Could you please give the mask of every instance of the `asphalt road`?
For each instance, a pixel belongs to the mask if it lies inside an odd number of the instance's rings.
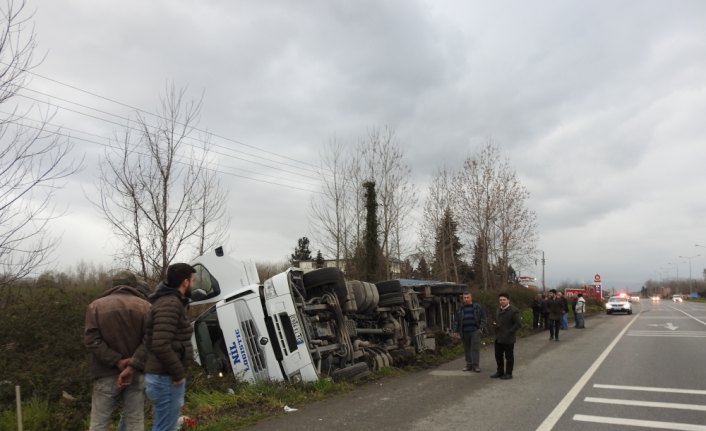
[[[703,364],[706,352],[706,304],[661,302],[654,304],[645,300],[635,305],[634,315],[596,315],[586,320],[586,329],[570,329],[561,333],[559,342],[549,341],[547,331],[518,340],[515,350],[516,362],[513,380],[502,381],[488,378],[495,370],[492,345],[481,351],[481,374],[460,371],[465,362],[460,359],[431,370],[371,383],[351,392],[305,406],[290,406],[299,410],[272,418],[247,429],[256,430],[369,430],[373,429],[396,430],[573,430],[656,429],[687,430],[706,430],[706,368]]]

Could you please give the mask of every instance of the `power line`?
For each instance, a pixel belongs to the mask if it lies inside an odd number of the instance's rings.
[[[302,188],[294,186],[261,179],[254,178],[231,172],[227,172],[206,166],[203,168],[216,173],[228,175],[253,181],[265,183],[282,187],[313,193],[322,194],[319,191]],[[84,138],[74,136],[57,131],[22,123],[21,126],[33,129],[69,139],[74,139],[98,145],[104,147],[119,150],[122,148],[107,144]],[[150,157],[150,155],[146,153],[135,151],[135,154],[146,157]],[[176,164],[177,163],[189,166],[188,162],[181,160],[175,160]],[[228,168],[241,170],[243,169],[230,167]],[[97,136],[105,139],[109,139],[101,136]],[[37,122],[38,121],[37,120],[29,120]],[[85,132],[79,132],[82,133],[89,133]],[[7,115],[4,111],[3,113]]]
[[[45,103],[49,106],[64,110],[95,119],[134,131],[143,132],[143,130],[100,117],[76,110],[57,104],[41,100],[18,92],[17,95],[40,103]],[[278,167],[269,165],[261,162],[250,160],[230,154],[227,154],[211,150],[209,152],[216,154],[250,163],[256,164],[267,168],[274,169],[287,173],[316,181],[320,180],[318,178],[295,172]],[[105,113],[117,117],[131,123],[131,120],[127,118],[121,117],[115,114]],[[197,148],[194,144],[186,143],[193,148]],[[77,104],[78,106],[85,107],[84,105]],[[88,110],[93,108],[87,107]],[[201,142],[192,138],[190,139]],[[95,111],[104,112],[99,110]],[[271,161],[275,163],[279,162]]]
[[[63,82],[32,71],[24,68],[22,71],[32,75],[92,96],[133,110],[139,112],[165,120],[165,118],[159,115],[116,100],[79,87],[74,85]],[[212,135],[213,136],[235,144],[243,146],[268,154],[281,158],[285,158],[285,157],[280,154],[260,148],[256,146],[236,140],[214,133],[209,132],[202,129],[195,128],[195,130]],[[314,164],[289,157],[287,158],[299,163],[308,165],[314,168],[318,168]],[[0,63],[10,67],[11,65],[0,61]]]
[[[131,120],[121,115],[116,114],[60,97],[44,92],[32,89],[28,87],[24,87],[20,90],[28,91],[48,97],[57,100],[114,117],[130,122]],[[241,153],[248,156],[291,167],[302,170],[306,170],[298,165],[292,164],[277,160],[272,159],[255,154],[245,152],[240,150],[236,150],[232,148],[214,143],[208,143],[210,145],[237,153]],[[43,103],[43,101],[18,93],[17,94],[23,97]],[[161,119],[165,118],[155,114],[149,113],[151,115]],[[212,134],[209,132],[202,132],[207,134],[210,136],[218,136]],[[195,138],[189,137],[191,139],[199,142],[203,142],[200,140]],[[147,125],[151,127],[158,127],[149,124]],[[200,131],[200,130],[194,127],[194,130]],[[285,156],[277,155],[281,158]],[[304,176],[304,174],[299,174]]]

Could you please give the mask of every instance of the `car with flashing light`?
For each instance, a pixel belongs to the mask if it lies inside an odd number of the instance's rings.
[[[679,302],[679,303],[683,302],[683,298],[682,295],[678,294],[674,294],[673,296],[672,294],[672,301],[675,302]]]
[[[651,301],[654,302],[659,302],[661,300],[660,296],[656,295],[652,295],[654,296],[651,296]]]
[[[606,313],[609,314],[619,313],[620,312],[627,313],[628,315],[632,314],[632,308],[630,302],[626,296],[611,296],[605,305]]]

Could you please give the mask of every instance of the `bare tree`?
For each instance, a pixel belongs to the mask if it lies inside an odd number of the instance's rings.
[[[410,209],[416,205],[417,200],[415,188],[410,182],[411,171],[404,161],[404,153],[392,129],[387,127],[383,129],[373,129],[359,146],[368,179],[376,184],[377,193],[380,210],[379,220],[381,245],[384,257],[388,260],[388,277],[390,277],[389,266],[389,260],[394,259],[401,261],[402,252],[408,252],[403,243],[402,235],[410,225],[408,216]]]
[[[99,184],[100,200],[95,203],[124,245],[119,255],[128,267],[135,269],[146,278],[163,278],[167,267],[184,250],[203,250],[210,240],[223,232],[210,230],[211,225],[222,220],[225,213],[223,207],[225,196],[216,179],[208,172],[208,140],[198,140],[193,137],[200,112],[201,101],[184,101],[185,90],[176,91],[174,86],[168,86],[153,126],[142,113],[137,113],[137,137],[133,137],[132,128],[128,126],[119,147],[108,150],[102,163]]]
[[[536,237],[536,215],[526,207],[526,200],[530,196],[511,168],[507,159],[501,158],[499,151],[490,139],[477,154],[466,159],[461,170],[454,178],[454,205],[456,213],[468,239],[475,239],[477,256],[473,257],[478,261],[483,288],[492,287],[496,280],[491,275],[491,266],[499,270],[501,283],[507,282],[511,261],[519,262],[530,257]]]
[[[47,125],[51,115],[43,115],[40,121],[29,120],[27,116],[29,109],[21,113],[18,108],[10,106],[14,97],[26,84],[27,72],[35,66],[33,55],[36,44],[34,29],[28,25],[32,15],[25,12],[25,1],[17,2],[8,0],[0,8],[2,19],[0,34],[0,105],[9,111],[0,118],[0,288],[34,273],[49,260],[59,240],[48,235],[49,222],[58,215],[51,202],[55,191],[61,186],[60,181],[76,171],[81,161],[69,161],[71,145]]]
[[[498,190],[499,194],[498,199],[499,210],[495,225],[497,241],[498,264],[502,281],[507,281],[509,277],[509,267],[513,262],[521,266],[528,263],[532,258],[536,242],[536,214],[525,205],[530,195],[526,188],[522,185],[515,172],[506,160],[499,167],[498,177],[499,185]]]
[[[428,194],[424,206],[422,222],[419,229],[419,235],[418,246],[419,252],[423,253],[427,261],[432,261],[434,252],[437,230],[442,222],[445,211],[452,207],[452,190],[451,175],[448,170],[444,168],[436,171],[428,188]]]
[[[351,190],[350,178],[347,174],[350,168],[346,156],[345,145],[340,141],[332,140],[321,154],[321,162],[318,172],[323,184],[322,194],[312,198],[310,213],[312,217],[312,224],[314,232],[319,236],[319,241],[330,256],[334,256],[338,266],[339,261],[348,257],[347,241],[350,234],[350,212],[346,210],[351,198]]]
[[[411,171],[404,162],[404,154],[391,129],[387,128],[382,130],[374,129],[351,151],[346,151],[344,144],[333,140],[322,155],[320,173],[323,183],[323,194],[313,200],[311,213],[316,233],[322,237],[320,241],[329,253],[339,259],[350,259],[356,251],[361,247],[365,231],[365,194],[362,185],[367,182],[375,182],[379,207],[379,232],[383,254],[388,263],[387,278],[391,275],[389,269],[389,263],[392,258],[401,261],[402,254],[407,252],[404,234],[409,228],[409,210],[416,202],[415,190],[410,182]]]
[[[228,239],[228,233],[230,225],[230,219],[227,215],[227,210],[226,206],[228,193],[222,186],[214,170],[205,168],[198,181],[199,191],[197,195],[198,201],[196,212],[198,220],[199,229],[196,235],[197,241],[197,251],[198,255],[202,255],[207,251],[225,243]]]
[[[480,252],[482,256],[476,256],[480,264],[480,275],[483,289],[488,289],[490,278],[490,257],[489,252],[492,235],[493,223],[497,216],[498,210],[496,187],[496,167],[499,162],[498,150],[488,141],[481,151],[477,155],[466,158],[461,169],[454,178],[454,202],[460,223],[468,238],[478,238],[479,246],[476,253]]]

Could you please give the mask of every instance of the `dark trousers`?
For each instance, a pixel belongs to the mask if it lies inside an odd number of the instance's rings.
[[[536,329],[540,327],[540,323],[541,311],[539,310],[534,310],[533,308],[533,329]]]
[[[479,362],[481,338],[480,330],[476,330],[468,333],[464,332],[462,335],[462,340],[465,354],[466,364],[466,368],[479,367]]]
[[[576,324],[576,328],[585,328],[585,326],[584,313],[576,313],[575,316]]]
[[[514,364],[514,344],[503,344],[496,341],[495,344],[495,356],[497,367],[497,373],[501,375],[505,374],[512,375]]]
[[[548,313],[542,313],[542,322],[544,330],[545,330],[549,329],[548,320]]]
[[[553,339],[557,339],[559,338],[559,334],[561,322],[562,321],[558,320],[549,319],[549,323],[550,339],[555,338]]]

